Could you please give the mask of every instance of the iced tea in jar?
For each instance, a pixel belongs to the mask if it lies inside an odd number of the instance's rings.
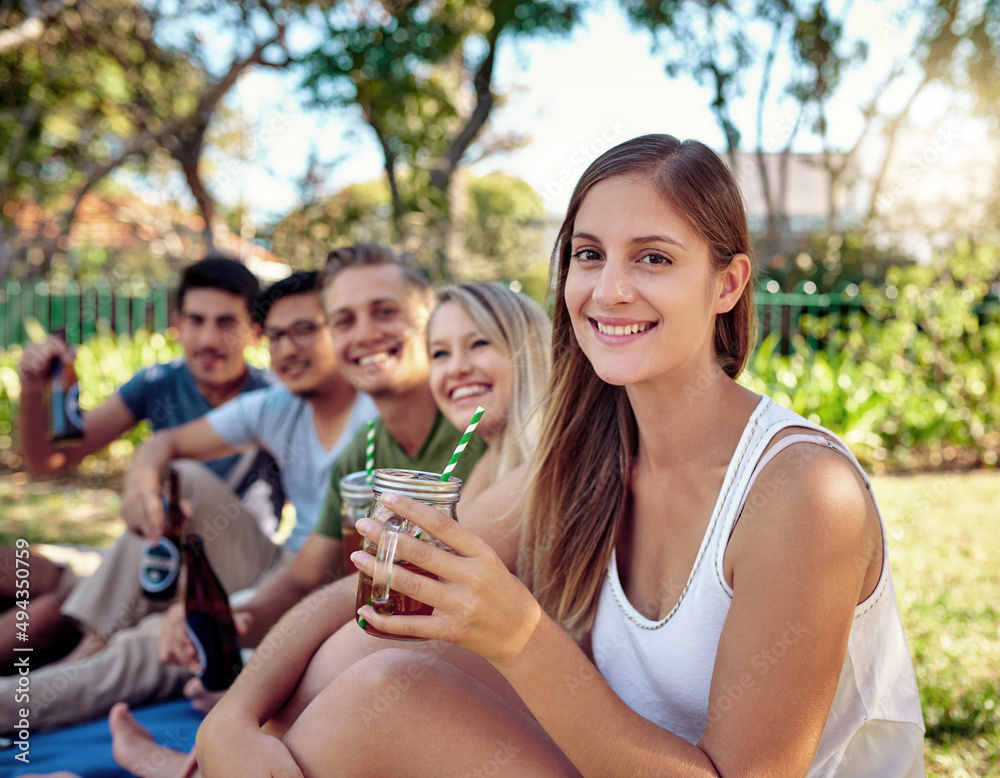
[[[437,473],[399,469],[380,469],[375,471],[373,486],[373,499],[368,517],[383,524],[383,531],[378,546],[365,538],[362,549],[376,556],[376,564],[373,577],[360,572],[356,608],[369,603],[377,612],[395,615],[430,615],[434,608],[391,589],[392,568],[398,565],[418,574],[430,576],[427,572],[409,562],[396,557],[394,552],[400,535],[407,534],[421,541],[434,544],[450,552],[449,547],[412,522],[397,515],[384,506],[382,498],[383,493],[395,493],[418,500],[439,510],[457,521],[456,506],[459,500],[462,481],[452,476],[445,482]],[[421,640],[413,637],[392,635],[376,629],[360,617],[357,622],[369,635],[400,640]]]

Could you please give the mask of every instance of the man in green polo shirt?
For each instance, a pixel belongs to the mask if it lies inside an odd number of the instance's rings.
[[[412,264],[381,245],[361,244],[331,251],[324,273],[321,297],[332,334],[340,372],[358,390],[370,394],[381,415],[375,427],[375,467],[442,471],[462,436],[438,410],[430,393],[426,329],[433,305],[433,289]],[[325,503],[317,524],[291,563],[267,582],[248,603],[234,610],[244,631],[240,642],[253,647],[284,613],[319,586],[343,575],[339,483],[342,476],[365,468],[366,435],[363,429],[335,463]],[[195,666],[198,658],[180,619],[168,618],[161,633],[160,652],[162,661]],[[473,436],[453,474],[464,480],[486,448],[480,438]],[[356,585],[347,584],[337,602],[345,622],[353,616]]]
[[[462,434],[437,409],[430,391],[426,328],[433,305],[433,290],[414,268],[380,245],[364,244],[331,252],[326,266],[322,296],[342,374],[358,389],[372,396],[381,414],[374,428],[374,467],[440,472],[447,464]],[[335,464],[323,509],[314,532],[329,538],[341,538],[339,481],[343,476],[366,469],[366,431],[360,431]],[[464,480],[486,447],[481,438],[472,437],[453,474]]]

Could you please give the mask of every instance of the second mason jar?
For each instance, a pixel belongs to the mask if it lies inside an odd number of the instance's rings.
[[[349,555],[362,549],[363,539],[356,529],[356,524],[359,519],[366,517],[369,513],[373,499],[373,490],[366,471],[359,471],[340,478],[339,487],[342,508],[340,513],[345,575],[356,571]]]

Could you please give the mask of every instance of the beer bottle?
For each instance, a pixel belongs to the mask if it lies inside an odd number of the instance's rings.
[[[64,444],[79,443],[83,437],[83,423],[79,403],[79,386],[73,363],[64,363],[62,359],[55,359],[47,386],[47,403],[49,416],[48,437],[53,443]]]
[[[176,469],[171,468],[169,472],[169,498],[166,502],[163,534],[155,545],[148,540],[143,543],[139,572],[140,584],[147,597],[153,600],[172,600],[176,594],[181,566],[180,543],[185,519],[180,504],[180,486],[179,475]]]
[[[231,685],[243,666],[235,627],[227,595],[209,562],[201,536],[197,534],[187,534],[183,546],[186,575],[185,597],[186,631],[196,649],[200,666],[199,676],[205,688],[211,691],[223,691]]]

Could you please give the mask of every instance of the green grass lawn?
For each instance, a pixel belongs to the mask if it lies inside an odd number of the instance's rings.
[[[966,474],[935,474],[873,478],[875,492],[886,519],[891,560],[899,604],[914,661],[927,729],[925,759],[929,776],[1000,776],[1000,539],[996,523],[1000,501],[1000,471],[979,471]]]
[[[915,665],[927,728],[925,755],[928,775],[958,778],[986,776],[1000,778],[1000,532],[995,524],[1000,503],[1000,472],[994,470],[959,474],[932,474],[873,477],[874,489],[886,520],[890,554],[900,608]],[[37,543],[106,544],[122,530],[115,479],[89,478],[87,489],[79,489],[79,480],[65,478],[35,483],[18,473],[0,476],[0,542],[10,545],[18,537]]]

